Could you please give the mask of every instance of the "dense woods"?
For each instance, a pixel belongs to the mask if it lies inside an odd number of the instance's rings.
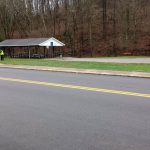
[[[0,40],[11,38],[43,37],[51,37],[53,36],[63,41],[66,45],[65,51],[68,55],[81,57],[82,56],[100,56],[133,55],[150,55],[150,0],[0,0]]]

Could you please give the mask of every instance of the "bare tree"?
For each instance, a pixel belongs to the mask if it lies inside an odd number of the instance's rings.
[[[93,56],[94,54],[98,54],[103,50],[107,50],[103,54],[107,54],[116,55],[117,53],[121,54],[121,50],[126,50],[131,51],[135,49],[139,50],[142,49],[146,49],[146,45],[148,45],[150,38],[150,0],[112,0],[114,1],[106,0],[40,0],[0,0],[0,39],[22,37],[20,38],[29,37],[38,37],[45,36],[43,37],[53,36],[61,38],[64,40],[67,46],[65,51],[71,51],[72,56],[81,56],[85,54],[85,51]]]

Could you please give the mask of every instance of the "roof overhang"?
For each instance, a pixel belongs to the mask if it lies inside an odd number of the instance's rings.
[[[52,47],[61,46],[65,46],[65,44],[58,40],[52,37],[53,38],[37,38],[21,39],[11,39],[5,40],[1,42],[0,43],[0,47],[26,47],[41,46],[47,47],[54,46]]]

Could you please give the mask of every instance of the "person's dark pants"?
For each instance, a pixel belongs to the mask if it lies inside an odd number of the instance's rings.
[[[4,61],[4,55],[1,55],[1,61]]]

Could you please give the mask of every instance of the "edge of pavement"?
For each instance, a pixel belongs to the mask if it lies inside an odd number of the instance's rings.
[[[58,72],[73,73],[86,74],[101,75],[118,76],[131,77],[146,78],[150,78],[150,73],[144,72],[137,72],[131,71],[133,72],[125,71],[118,71],[104,70],[100,70],[84,69],[69,68],[53,67],[38,66],[34,66],[20,65],[10,65],[0,64],[0,68],[7,68],[16,69],[33,70],[43,71]]]

